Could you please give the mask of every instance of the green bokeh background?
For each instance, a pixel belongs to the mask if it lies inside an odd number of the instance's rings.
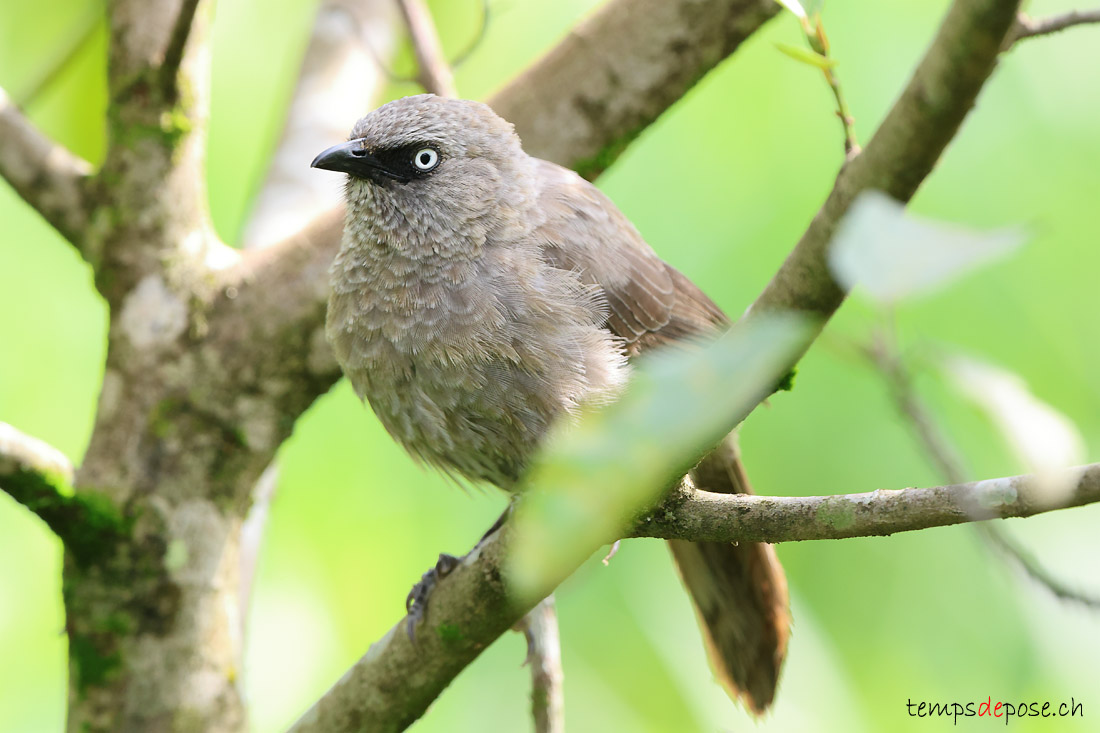
[[[957,527],[872,539],[780,545],[792,592],[794,634],[776,709],[755,726],[726,700],[707,668],[691,612],[661,542],[629,541],[607,569],[591,560],[559,590],[568,727],[575,731],[796,731],[930,730],[950,723],[907,717],[906,701],[1083,701],[1085,718],[1012,722],[1014,730],[1094,731],[1100,710],[1100,616],[1053,600],[988,551],[970,528]],[[1008,54],[913,208],[922,215],[982,227],[1021,223],[1035,235],[1020,253],[900,310],[898,320],[905,345],[961,348],[1022,374],[1036,394],[1077,422],[1094,460],[1100,457],[1100,341],[1096,319],[1100,250],[1100,28],[1085,28],[1029,42]],[[439,551],[464,551],[497,514],[504,499],[493,492],[467,494],[411,464],[342,382],[309,410],[280,454],[280,477],[258,572],[243,674],[255,731],[281,731],[401,616],[404,593]],[[776,52],[774,42],[800,43],[796,22],[787,16],[769,25],[646,132],[599,182],[663,257],[692,277],[730,313],[740,313],[761,290],[821,203],[841,162],[841,134],[820,74]],[[5,185],[0,184],[0,419],[53,443],[78,462],[88,441],[104,356],[106,314],[86,264]],[[746,463],[760,493],[835,493],[940,483],[893,409],[880,376],[844,349],[845,340],[864,338],[878,316],[858,294],[842,309],[801,367],[796,389],[752,415],[742,434]],[[213,99],[208,151],[211,209],[219,231],[230,242],[238,238],[277,136],[315,6],[314,0],[219,0],[213,31]],[[59,731],[63,725],[66,669],[58,542],[31,516],[0,493],[0,732]],[[54,59],[83,38],[71,60],[25,106],[43,130],[94,163],[104,156],[105,35],[99,2],[6,0],[0,7],[0,85],[22,102]],[[827,3],[825,20],[860,137],[866,141],[917,60],[947,3],[857,1]],[[587,0],[494,0],[493,20],[484,42],[456,74],[462,96],[485,98],[550,46],[597,3]],[[522,638],[510,633],[460,676],[414,731],[515,731],[529,728]],[[1005,523],[1010,532],[1069,583],[1100,592],[1100,506]],[[987,420],[928,375],[918,382],[977,478],[1022,471]],[[433,5],[446,48],[457,54],[478,28],[478,0],[440,0]],[[1070,5],[1037,1],[1028,9],[1038,17]],[[987,726],[988,720],[960,719],[959,728]]]

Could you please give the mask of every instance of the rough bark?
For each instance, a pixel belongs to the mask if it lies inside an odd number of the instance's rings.
[[[107,364],[92,440],[75,480],[78,492],[104,495],[122,516],[127,538],[93,563],[65,556],[64,588],[70,649],[70,731],[161,730],[234,731],[244,727],[245,710],[235,682],[240,650],[236,630],[237,537],[247,490],[268,461],[261,441],[275,439],[257,424],[265,412],[232,387],[223,357],[200,347],[205,313],[211,301],[209,269],[236,256],[215,238],[207,218],[201,154],[206,114],[207,49],[204,37],[210,6],[190,0],[120,0],[110,6],[108,153],[102,168],[90,183],[90,222],[84,237],[85,253],[95,269],[97,287],[111,307]]]
[[[84,182],[90,171],[89,165],[49,139],[26,118],[4,91],[0,88],[0,140],[5,141],[0,147],[0,175],[64,237],[79,247],[87,220]]]

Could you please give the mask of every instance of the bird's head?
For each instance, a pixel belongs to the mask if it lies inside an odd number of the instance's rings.
[[[449,228],[478,217],[493,206],[522,204],[526,179],[530,179],[530,163],[511,124],[499,117],[486,104],[425,94],[398,99],[380,107],[357,122],[347,142],[328,148],[315,158],[311,167],[348,173],[347,200],[350,216],[402,222],[418,232],[445,222]]]

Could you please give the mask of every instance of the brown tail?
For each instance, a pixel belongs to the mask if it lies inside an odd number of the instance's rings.
[[[732,544],[671,540],[669,544],[682,579],[693,600],[709,657],[719,680],[733,699],[740,699],[756,714],[764,712],[774,698],[780,668],[785,655],[790,623],[787,586],[784,574],[771,545],[756,543]],[[739,458],[735,435],[731,435],[692,471],[692,478],[698,489],[721,493],[752,493]]]

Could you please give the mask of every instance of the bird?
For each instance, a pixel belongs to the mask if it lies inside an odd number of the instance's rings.
[[[423,94],[396,99],[370,112],[355,124],[348,141],[322,151],[311,166],[346,174],[346,219],[340,248],[331,267],[326,333],[340,366],[360,398],[369,404],[389,434],[417,460],[455,477],[517,492],[525,469],[553,426],[587,406],[614,401],[628,382],[632,360],[646,351],[720,334],[730,323],[725,313],[688,278],[661,259],[605,193],[573,171],[527,154],[513,126],[481,102]],[[670,541],[673,558],[692,600],[715,676],[731,696],[759,715],[773,702],[791,624],[785,576],[770,544]],[[732,438],[719,445],[691,473],[698,488],[725,493],[751,492]]]

